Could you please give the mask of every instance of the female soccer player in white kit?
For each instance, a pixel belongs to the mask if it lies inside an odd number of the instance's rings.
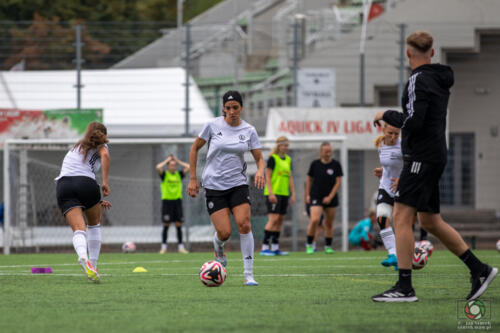
[[[111,207],[110,203],[101,200],[101,188],[103,196],[108,196],[110,192],[108,178],[110,159],[107,144],[107,128],[99,122],[91,122],[88,126],[84,136],[66,155],[63,161],[60,173],[56,179],[56,193],[58,205],[73,231],[73,244],[78,257],[78,261],[87,275],[88,279],[96,283],[101,279],[97,270],[97,263],[102,241],[100,225],[102,214],[102,207],[107,208]],[[96,173],[102,165],[102,184],[100,188],[96,180]],[[85,214],[88,225],[88,230],[83,215]]]
[[[261,147],[255,128],[240,118],[240,114],[243,109],[243,102],[240,93],[236,91],[228,91],[223,96],[224,116],[216,118],[205,125],[193,144],[190,151],[190,166],[191,174],[187,193],[194,198],[198,194],[200,185],[197,179],[196,170],[198,151],[208,141],[208,151],[202,177],[202,185],[205,189],[206,195],[206,206],[212,222],[216,230],[214,237],[215,259],[226,266],[227,261],[224,252],[224,243],[229,239],[231,232],[230,212],[232,212],[240,233],[240,243],[244,266],[245,285],[250,286],[258,285],[253,276],[254,241],[250,221],[250,199],[246,173],[247,166],[244,160],[244,153],[250,150],[257,164],[258,169],[255,175],[254,185],[261,190],[265,183],[264,175],[265,163],[262,156]]]
[[[374,170],[376,176],[380,176],[376,210],[377,221],[380,227],[380,234],[384,245],[388,252],[388,257],[380,262],[384,266],[394,266],[397,270],[397,263],[395,239],[394,233],[390,224],[392,217],[394,202],[394,197],[397,184],[403,165],[403,158],[401,149],[400,130],[385,123],[382,135],[376,139],[375,144],[378,150],[381,167]]]

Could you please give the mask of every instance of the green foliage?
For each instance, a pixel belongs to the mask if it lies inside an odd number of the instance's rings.
[[[288,257],[257,257],[255,261],[255,278],[261,284],[257,287],[244,287],[243,282],[241,253],[228,253],[228,279],[220,288],[206,288],[200,282],[197,275],[202,263],[213,258],[213,253],[171,254],[162,255],[142,253],[128,254],[102,254],[98,268],[102,276],[101,283],[96,285],[87,281],[76,261],[76,254],[13,255],[0,257],[0,332],[199,332],[207,329],[234,332],[358,332],[368,330],[372,332],[428,332],[455,331],[458,325],[457,312],[466,302],[460,301],[469,291],[470,287],[468,270],[457,258],[447,251],[435,251],[426,268],[414,272],[413,279],[419,302],[408,304],[373,303],[369,297],[390,287],[397,280],[397,273],[390,268],[382,267],[379,263],[386,255],[385,251],[354,252],[327,255],[320,252],[311,256],[294,252]],[[490,320],[492,329],[500,328],[500,318],[497,314],[500,300],[500,282],[496,279],[482,298],[491,306],[492,315]],[[500,265],[500,255],[495,251],[476,251],[477,256],[495,266]],[[48,275],[31,275],[31,266],[51,266],[55,273]],[[148,273],[131,273],[136,266],[146,267]]]
[[[0,5],[0,70],[10,68],[24,58],[27,69],[69,69],[74,67],[75,47],[74,49],[75,35],[74,25],[79,24],[83,26],[83,40],[85,44],[83,50],[84,68],[107,68],[162,36],[162,29],[176,27],[177,0],[11,0],[1,0]],[[222,0],[188,0],[185,4],[185,18],[190,19]]]

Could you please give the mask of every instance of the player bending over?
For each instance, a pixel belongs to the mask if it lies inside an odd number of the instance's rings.
[[[101,189],[103,196],[108,196],[110,192],[108,178],[110,159],[107,144],[107,128],[99,122],[91,122],[87,127],[84,137],[65,155],[59,175],[56,179],[56,195],[58,205],[73,231],[73,245],[78,256],[78,260],[89,280],[99,283],[100,277],[96,268],[102,241],[100,224],[102,216],[102,208],[111,208],[111,203],[101,200]],[[96,180],[96,173],[102,165],[102,184],[100,188]],[[87,228],[83,214],[87,218]]]

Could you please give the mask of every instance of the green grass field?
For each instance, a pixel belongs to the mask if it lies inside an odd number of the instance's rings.
[[[88,282],[77,264],[75,254],[53,254],[0,256],[0,332],[189,332],[212,331],[251,332],[259,331],[294,332],[413,331],[424,332],[455,331],[464,316],[465,297],[470,290],[469,275],[465,266],[447,251],[435,251],[424,269],[414,272],[413,279],[419,302],[407,304],[388,304],[372,302],[369,297],[393,285],[397,276],[396,272],[379,264],[384,255],[383,251],[338,253],[329,256],[321,253],[310,256],[300,253],[293,253],[287,257],[257,257],[255,263],[255,277],[260,284],[257,288],[243,286],[241,253],[228,253],[228,278],[220,288],[206,288],[198,280],[198,271],[203,262],[212,258],[212,253],[174,254],[163,255],[147,253],[101,255],[99,269],[102,276],[100,285]],[[482,298],[486,306],[485,317],[493,330],[500,330],[500,278],[497,278]],[[478,256],[492,265],[500,267],[500,254],[495,251],[477,251]],[[51,266],[54,274],[31,275],[31,266]],[[148,273],[131,273],[136,266],[147,268]]]

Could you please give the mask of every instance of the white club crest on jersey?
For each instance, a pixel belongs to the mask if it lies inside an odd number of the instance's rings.
[[[333,169],[327,169],[327,174],[329,175],[333,175],[334,171]]]

